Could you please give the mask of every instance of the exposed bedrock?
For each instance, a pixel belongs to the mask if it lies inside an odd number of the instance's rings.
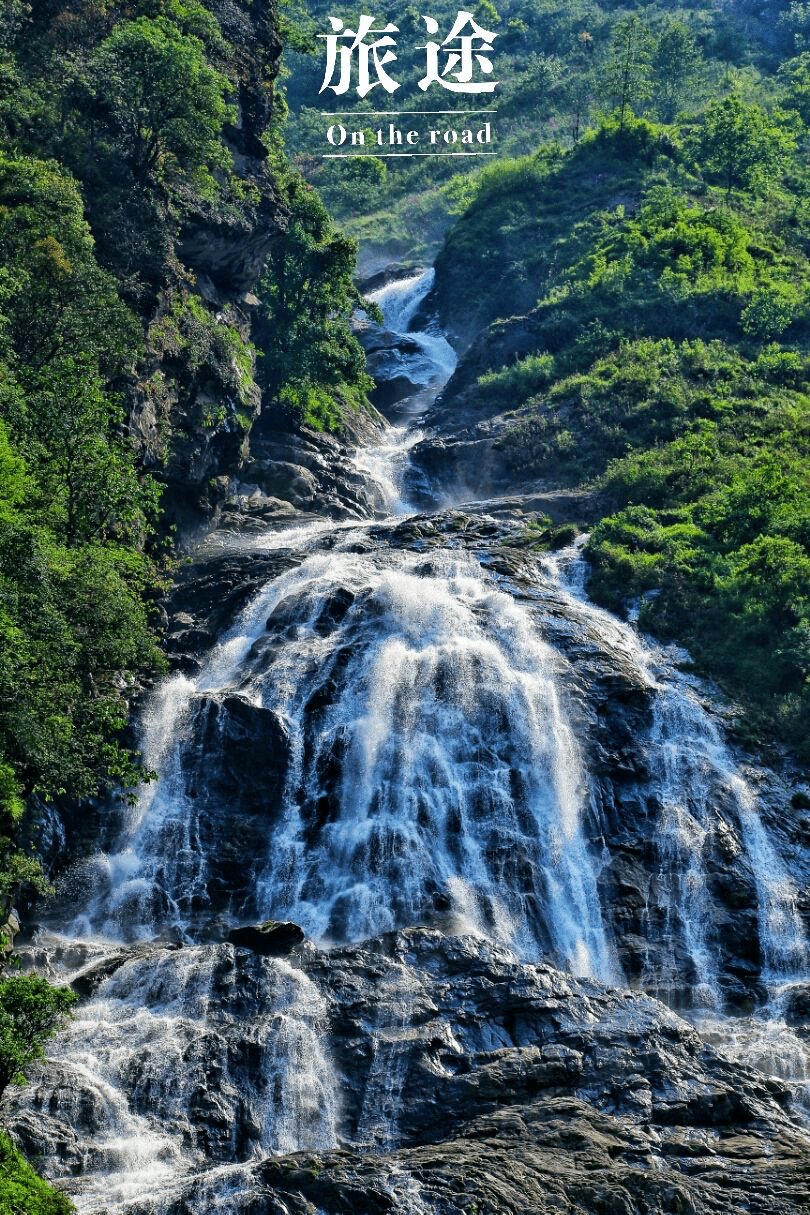
[[[145,1038],[127,1063],[135,1112],[184,1132],[190,1163],[196,1150],[208,1155],[208,1172],[177,1177],[161,1194],[132,1195],[127,1215],[196,1215],[221,1205],[233,1215],[352,1215],[377,1212],[595,1215],[718,1215],[745,1210],[754,1215],[799,1215],[810,1201],[810,1167],[806,1139],[783,1085],[718,1056],[687,1024],[652,998],[570,977],[544,964],[523,964],[488,942],[417,928],[324,953],[307,943],[284,962],[219,945],[118,956],[96,997],[125,1002],[138,969],[148,965],[168,1000],[171,973],[183,970],[187,993],[173,1005],[173,1045],[156,1072],[155,1042]],[[82,1195],[82,1170],[98,1164],[108,1114],[85,1076],[45,1064],[11,1125],[23,1144],[42,1153],[51,1170],[61,1155],[67,1190]],[[308,1089],[273,1068],[271,1035],[283,1033],[279,1014],[288,984],[309,985],[322,1058],[311,1062]],[[268,1098],[314,1147],[296,1155],[250,1162],[262,1138],[260,1110]],[[177,1122],[193,1088],[193,1125]],[[201,984],[207,990],[205,1024],[198,1023]],[[72,1124],[68,1137],[61,1119],[69,1105]],[[331,1135],[337,1147],[314,1146]]]
[[[282,588],[259,613],[229,692],[195,691],[188,704],[174,797],[189,798],[205,868],[198,893],[199,909],[211,917],[238,910],[243,920],[262,915],[250,891],[267,865],[282,864],[271,841],[289,832],[293,805],[312,871],[299,897],[318,898],[320,849],[339,830],[359,777],[352,766],[351,715],[339,726],[340,712],[363,714],[361,706],[340,709],[342,690],[365,653],[372,655],[390,626],[388,579],[410,569],[423,579],[443,575],[446,551],[473,555],[529,616],[554,658],[555,680],[588,784],[577,791],[587,847],[595,861],[596,887],[620,975],[685,1006],[701,981],[684,918],[694,917],[716,966],[718,988],[730,1006],[750,1011],[762,997],[761,905],[740,793],[715,751],[713,711],[687,683],[681,700],[661,691],[625,626],[607,629],[604,615],[574,599],[543,573],[544,556],[531,551],[542,517],[526,507],[546,502],[527,498],[492,504],[493,514],[454,511],[325,535],[316,543],[336,575],[325,583],[298,579],[295,555],[210,543],[195,564],[184,569],[170,605],[169,647],[178,670],[199,672],[208,649],[272,576]],[[790,795],[777,779],[748,764],[747,778],[782,855],[791,858],[801,911],[809,911],[807,857],[784,810]],[[515,836],[501,856],[495,839],[488,843],[490,872],[507,874],[530,918],[548,896],[537,856]],[[520,772],[525,762],[519,742],[510,741],[482,685],[479,749]],[[449,900],[432,877],[423,881],[413,908],[401,910],[403,925],[411,912],[424,921],[440,921]],[[463,847],[462,831],[485,830],[451,814],[443,825],[449,850]],[[700,875],[678,877],[690,844],[687,830],[699,831]],[[295,670],[296,709],[272,707],[274,689]],[[680,826],[666,816],[675,795],[667,783],[669,762],[677,767]],[[472,782],[468,815],[484,815],[490,792]],[[517,799],[543,796],[522,790],[515,774],[511,794]],[[328,931],[340,940],[340,920],[336,909]],[[382,864],[371,842],[363,863]],[[396,778],[396,767],[377,773],[375,779]],[[421,814],[418,787],[409,813]],[[384,857],[399,844],[380,841]],[[293,737],[298,768],[290,772]]]

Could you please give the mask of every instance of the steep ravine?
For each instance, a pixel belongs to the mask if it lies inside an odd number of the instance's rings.
[[[381,288],[393,376],[415,388],[396,402],[402,425],[352,458],[355,517],[303,519],[280,531],[266,493],[245,495],[182,571],[168,605],[174,671],[153,694],[142,719],[145,759],[159,774],[132,810],[109,808],[95,853],[64,876],[54,905],[38,909],[26,955],[82,993],[78,1015],[14,1105],[12,1130],[87,1215],[341,1215],[393,1211],[407,1214],[801,1212],[810,1209],[807,1012],[810,1008],[810,854],[787,779],[758,768],[724,741],[722,717],[700,684],[679,672],[677,658],[587,601],[578,547],[550,555],[534,551],[546,498],[536,492],[468,506],[438,501],[408,463],[419,415],[452,369],[452,352],[432,330],[391,341],[408,328],[430,283],[430,275]],[[300,925],[251,950],[228,940],[235,927],[272,919]]]

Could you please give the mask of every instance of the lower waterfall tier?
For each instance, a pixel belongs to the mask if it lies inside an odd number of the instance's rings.
[[[418,928],[324,953],[307,944],[288,959],[263,958],[230,946],[136,946],[86,963],[73,977],[95,992],[26,1099],[13,1128],[25,1146],[62,1160],[61,1173],[88,1215],[115,1209],[130,1215],[295,1215],[399,1212],[403,1215],[516,1215],[660,1213],[794,1215],[807,1210],[810,1176],[805,1131],[790,1113],[788,1088],[708,1048],[694,1030],[654,999],[564,974],[544,964],[522,964],[492,943]],[[125,1087],[130,1098],[125,1112],[115,1096]],[[272,1157],[294,1142],[299,1155]]]

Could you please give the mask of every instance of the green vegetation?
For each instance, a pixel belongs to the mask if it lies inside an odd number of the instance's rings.
[[[35,1173],[7,1136],[0,1132],[0,1215],[69,1215],[75,1209],[67,1197],[51,1187]]]
[[[788,154],[795,149],[795,142],[790,133],[755,104],[746,104],[737,94],[733,94],[709,106],[697,140],[697,150],[702,166],[725,186],[727,201],[735,188],[755,190],[778,176],[785,166]]]
[[[265,351],[260,377],[266,394],[286,411],[317,429],[339,428],[342,409],[361,409],[374,383],[365,371],[365,353],[349,330],[348,321],[355,308],[365,306],[352,280],[357,250],[355,243],[336,230],[319,198],[308,184],[296,181],[289,194],[295,205],[287,231],[271,250],[259,291],[262,307],[257,339]]]
[[[478,405],[510,419],[499,445],[507,466],[553,483],[593,486],[606,514],[590,535],[591,593],[616,611],[640,597],[642,627],[687,645],[700,669],[712,675],[746,706],[749,737],[773,734],[808,760],[810,727],[810,234],[806,201],[808,133],[796,107],[798,69],[779,74],[794,91],[769,112],[734,92],[709,105],[702,120],[669,127],[618,114],[584,136],[574,148],[495,164],[476,178],[467,209],[447,236],[437,264],[440,307],[469,337],[486,325],[490,369],[478,379]],[[496,259],[505,272],[486,298],[476,291],[484,257]]]
[[[785,106],[789,84],[795,110],[807,105],[809,92],[806,41],[810,35],[805,5],[776,0],[761,7],[748,2],[722,8],[706,0],[692,0],[687,4],[632,8],[583,0],[503,0],[482,2],[469,9],[478,23],[497,34],[492,59],[499,90],[486,103],[433,86],[425,93],[417,87],[423,66],[425,27],[419,7],[377,9],[375,17],[395,21],[398,61],[389,68],[401,86],[391,97],[377,86],[362,101],[354,91],[337,97],[330,89],[319,93],[324,75],[324,43],[316,37],[327,32],[330,7],[325,0],[313,0],[304,8],[290,1],[287,14],[295,35],[284,57],[288,66],[287,92],[293,116],[287,130],[287,144],[296,161],[352,235],[389,248],[394,255],[422,257],[436,249],[447,226],[455,195],[479,172],[477,160],[377,160],[386,172],[364,180],[360,196],[351,177],[356,162],[322,160],[326,125],[320,110],[351,110],[359,115],[376,110],[460,110],[475,104],[495,105],[499,113],[492,119],[501,157],[525,156],[541,145],[571,146],[615,111],[621,126],[630,114],[669,124],[681,115],[698,116],[707,106],[737,88],[743,101],[769,107],[777,96]],[[430,9],[444,37],[455,19],[458,6],[439,0]],[[339,14],[354,30],[361,8],[347,5]],[[361,125],[374,129],[386,120],[370,114]],[[440,121],[459,128],[468,122],[450,114]]]
[[[33,975],[19,975],[0,980],[0,1096],[11,1083],[21,1084],[25,1082],[23,1070],[30,1062],[43,1057],[43,1043],[62,1028],[71,1007],[77,997],[69,988],[53,988],[43,978]]]
[[[215,167],[227,168],[231,161],[219,138],[225,120],[236,116],[224,100],[229,90],[229,80],[206,61],[204,45],[199,38],[183,33],[170,19],[143,17],[117,25],[91,58],[90,84],[104,124],[136,180],[164,179],[171,170],[199,175]]]
[[[158,500],[157,485],[138,476],[135,449],[122,430],[123,405],[108,388],[113,372],[131,367],[137,352],[135,319],[120,302],[112,277],[98,266],[78,189],[70,177],[51,164],[24,156],[0,156],[0,249],[4,258],[0,310],[0,459],[4,468],[0,521],[0,765],[13,775],[5,785],[0,829],[7,864],[20,867],[11,844],[27,798],[95,794],[103,784],[137,779],[138,763],[118,737],[127,716],[127,694],[142,672],[160,664],[148,624],[144,593],[157,574],[143,543],[154,524]]]
[[[143,471],[144,456],[157,471],[172,459],[175,419],[236,451],[259,406],[258,366],[267,403],[319,425],[338,426],[341,406],[363,406],[367,381],[361,349],[349,333],[347,318],[357,299],[351,280],[355,247],[333,229],[322,206],[280,155],[271,105],[272,60],[228,39],[211,8],[195,0],[147,0],[116,6],[49,0],[34,5],[8,0],[0,14],[0,71],[6,84],[0,115],[0,520],[0,877],[9,895],[20,878],[39,881],[29,849],[35,804],[59,797],[87,797],[116,786],[131,787],[144,773],[123,738],[131,692],[163,663],[150,622],[151,604],[161,587],[160,485]],[[227,299],[221,305],[196,289],[197,268],[185,260],[184,234],[195,225],[243,236],[267,224],[269,199],[290,228],[272,247],[261,290],[265,304],[261,353],[243,311]],[[266,109],[254,120],[254,170],[236,177],[229,133],[237,121],[236,98],[248,83]],[[155,418],[151,451],[144,452],[128,429],[144,398]]]

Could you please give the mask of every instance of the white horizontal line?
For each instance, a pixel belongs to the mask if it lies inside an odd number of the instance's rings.
[[[421,115],[457,115],[483,113],[497,113],[497,109],[483,109],[462,111],[455,110],[447,111],[358,111],[334,112],[322,111],[320,115],[332,117],[348,116],[358,118],[376,116]]]
[[[321,154],[322,158],[350,158],[360,156],[373,156],[377,158],[408,157],[422,156],[427,157],[466,156],[496,156],[497,152],[459,152],[437,153],[388,153],[388,154],[369,152],[360,152],[358,153],[336,154]]]

